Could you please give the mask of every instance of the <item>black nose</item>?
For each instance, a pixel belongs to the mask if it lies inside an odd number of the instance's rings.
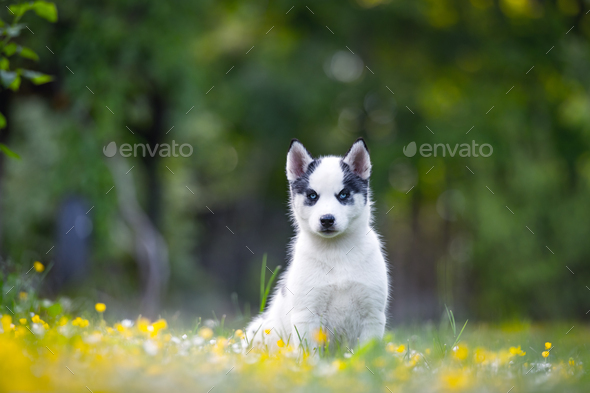
[[[328,228],[332,227],[335,221],[335,217],[333,215],[329,214],[328,214],[320,217],[320,220],[322,227],[327,229]]]

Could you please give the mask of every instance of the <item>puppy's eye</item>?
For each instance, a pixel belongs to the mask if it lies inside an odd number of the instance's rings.
[[[339,199],[344,200],[348,198],[350,194],[349,193],[345,191],[341,191],[338,196]]]
[[[308,194],[308,198],[312,200],[316,200],[318,196],[317,193],[313,192],[312,192]]]

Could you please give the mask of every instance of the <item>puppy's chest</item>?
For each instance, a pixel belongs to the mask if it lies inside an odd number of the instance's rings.
[[[378,286],[372,285],[372,280],[366,272],[356,272],[352,271],[344,272],[331,270],[327,273],[319,272],[313,273],[307,277],[300,276],[298,281],[293,284],[297,290],[294,297],[295,301],[293,305],[297,308],[308,309],[315,314],[326,320],[342,320],[348,318],[362,318],[376,308],[380,307],[382,292]]]

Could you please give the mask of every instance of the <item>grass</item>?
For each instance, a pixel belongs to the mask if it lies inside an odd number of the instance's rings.
[[[230,328],[226,319],[198,321],[192,330],[170,325],[163,319],[152,321],[139,317],[134,320],[114,321],[109,316],[108,303],[105,312],[101,307],[81,306],[66,299],[54,302],[37,298],[35,288],[42,273],[34,272],[33,277],[8,277],[0,283],[2,307],[0,324],[0,391],[46,392],[204,392],[235,391],[270,392],[281,391],[386,392],[564,392],[586,392],[590,383],[586,370],[590,329],[587,325],[568,323],[536,324],[519,321],[501,324],[465,323],[458,331],[452,310],[447,309],[438,328],[432,323],[398,327],[387,332],[383,339],[349,351],[326,339],[325,345],[335,347],[334,351],[321,351],[314,355],[295,347],[287,340],[276,355],[246,346],[242,330]],[[262,300],[267,298],[270,285],[265,284]]]
[[[267,267],[267,252],[263,256],[261,271],[260,290],[260,312],[263,312],[267,302],[271,287],[279,273],[281,269],[280,265],[276,267],[270,278],[268,282],[265,287],[265,278]],[[267,269],[270,271],[270,268]]]

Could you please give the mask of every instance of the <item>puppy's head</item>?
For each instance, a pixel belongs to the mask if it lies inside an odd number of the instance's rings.
[[[293,140],[288,152],[286,172],[290,185],[292,208],[295,218],[300,228],[326,238],[334,237],[346,231],[355,220],[359,216],[364,212],[368,202],[368,182],[371,170],[369,151],[363,139],[359,138],[344,157],[328,156],[314,159],[304,146],[297,139]]]

